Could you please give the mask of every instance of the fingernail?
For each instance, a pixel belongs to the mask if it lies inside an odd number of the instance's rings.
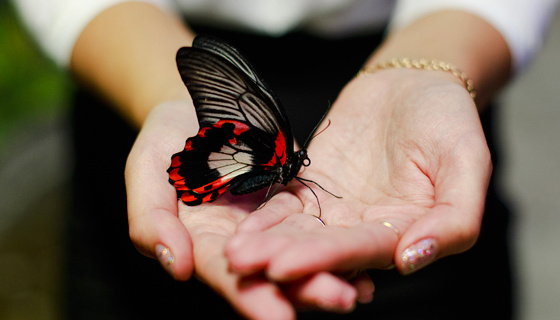
[[[174,257],[171,252],[169,248],[164,246],[165,245],[157,244],[156,247],[157,258],[164,269],[172,276],[174,276],[173,265],[174,261]]]
[[[406,275],[415,272],[420,269],[424,267],[430,263],[435,259],[438,249],[437,242],[433,239],[429,238],[420,241],[412,245],[403,252],[401,259],[402,273]]]

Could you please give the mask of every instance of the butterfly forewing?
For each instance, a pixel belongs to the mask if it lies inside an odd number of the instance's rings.
[[[259,91],[268,97],[272,104],[268,105],[269,108],[274,108],[285,127],[285,132],[291,135],[291,130],[286,113],[279,100],[274,93],[263,79],[259,77],[255,70],[246,58],[235,48],[220,40],[210,37],[199,36],[194,39],[193,47],[202,49],[219,56],[233,64],[238,70],[242,72],[248,77],[259,87]]]
[[[293,151],[293,142],[290,129],[284,111],[270,90],[258,77],[243,57],[234,49],[224,44],[210,46],[213,42],[209,40],[201,47],[181,48],[177,53],[177,63],[181,76],[193,100],[200,126],[198,134],[188,139],[184,150],[172,156],[172,164],[168,171],[171,183],[176,187],[179,196],[186,204],[197,205],[203,202],[212,201],[229,189],[234,193],[241,194],[254,191],[269,185],[278,180],[283,166]]]
[[[239,70],[228,61],[216,55],[198,48],[183,48],[178,51],[177,60],[182,79],[188,88],[196,108],[197,116],[200,123],[214,123],[222,119],[228,119],[243,122],[260,129],[275,136],[281,130],[286,137],[291,139],[291,132],[289,126],[280,113],[275,101],[270,99],[270,95],[265,94],[247,75]]]

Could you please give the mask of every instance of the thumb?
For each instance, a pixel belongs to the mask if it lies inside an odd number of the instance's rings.
[[[138,250],[144,255],[158,259],[166,271],[178,280],[187,280],[193,273],[193,261],[192,242],[186,228],[178,217],[178,207],[175,189],[168,182],[167,169],[170,163],[171,154],[180,148],[184,138],[180,137],[182,130],[176,130],[168,118],[177,117],[174,112],[175,105],[168,103],[156,107],[148,117],[128,157],[125,172],[128,207],[129,233],[132,241]]]

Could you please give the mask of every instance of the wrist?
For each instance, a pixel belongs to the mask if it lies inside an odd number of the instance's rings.
[[[137,97],[143,97],[144,99],[131,100],[131,107],[125,108],[127,112],[125,115],[135,127],[141,127],[148,116],[155,107],[171,102],[180,101],[185,101],[185,109],[189,103],[190,104],[192,100],[189,96],[188,91],[179,78],[177,79],[178,85],[167,87],[169,88],[154,88],[154,91],[148,96],[137,93]]]
[[[388,37],[380,48],[372,55],[365,67],[387,61],[397,57],[407,57],[433,59],[441,60],[454,65],[460,70],[464,72],[472,79],[477,92],[477,106],[482,107],[502,87],[510,75],[511,61],[509,49],[505,41],[499,32],[484,20],[477,16],[466,12],[447,10],[433,13],[425,16],[401,28],[392,30]]]
[[[333,109],[339,109],[345,113],[359,114],[368,121],[375,121],[380,118],[394,116],[398,109],[412,107],[415,111],[433,108],[434,102],[440,107],[442,100],[455,105],[460,105],[476,112],[474,101],[466,89],[462,81],[448,72],[430,71],[419,69],[394,68],[392,69],[384,69],[374,73],[368,73],[355,77],[345,88],[337,100],[344,103],[333,105]],[[450,111],[450,105],[440,111]]]
[[[455,82],[460,81],[473,99],[476,99],[476,91],[474,87],[473,82],[467,75],[452,64],[439,60],[434,59],[430,60],[421,58],[422,59],[410,58],[394,58],[384,62],[366,66],[358,72],[357,76],[379,72],[379,71],[389,69],[414,69],[428,71],[445,72],[453,76]]]

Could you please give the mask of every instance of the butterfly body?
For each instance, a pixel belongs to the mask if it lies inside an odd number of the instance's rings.
[[[278,169],[278,167],[265,174],[256,175],[252,177],[247,178],[236,185],[231,187],[230,192],[234,195],[241,195],[257,191],[274,183],[280,183],[285,185],[296,177],[303,164],[302,160],[297,155],[300,153],[296,153],[289,158],[288,158],[284,165]]]
[[[274,183],[286,184],[297,176],[302,166],[308,166],[310,162],[305,147],[295,153],[292,133],[285,111],[271,89],[257,74],[245,58],[234,48],[225,43],[212,38],[198,36],[191,47],[181,48],[177,54],[177,65],[182,78],[193,100],[200,127],[197,135],[188,139],[183,150],[173,155],[171,165],[168,170],[170,183],[176,188],[178,197],[186,204],[191,206],[213,201],[229,190],[232,195],[244,195],[267,187],[270,189]]]

